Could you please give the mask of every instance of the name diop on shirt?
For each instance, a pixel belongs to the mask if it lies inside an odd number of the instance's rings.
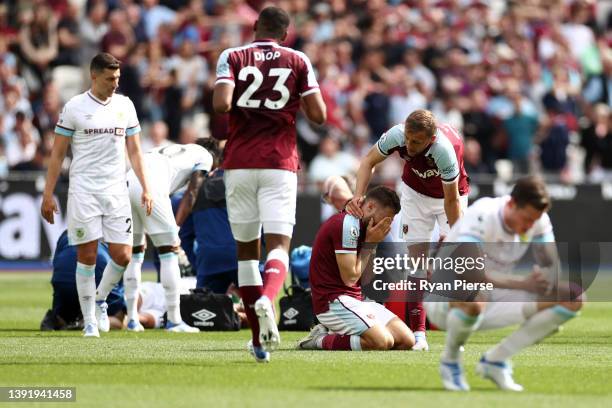
[[[83,132],[86,135],[111,134],[112,135],[118,136],[122,136],[126,133],[124,128],[114,127],[116,128],[102,128],[88,129],[84,129]]]

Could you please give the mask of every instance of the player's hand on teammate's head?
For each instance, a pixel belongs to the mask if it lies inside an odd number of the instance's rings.
[[[141,198],[141,203],[143,207],[146,211],[147,216],[151,215],[152,210],[153,206],[153,200],[148,192],[143,192]]]
[[[356,217],[361,218],[363,217],[363,212],[361,208],[361,204],[362,205],[365,198],[362,196],[356,196],[349,200],[349,201],[345,207],[346,212]]]
[[[54,224],[54,213],[59,213],[59,210],[55,200],[53,197],[44,197],[43,195],[43,199],[41,205],[41,214],[44,219],[51,224]]]
[[[377,243],[382,241],[390,231],[393,218],[389,217],[385,217],[375,224],[373,218],[369,221],[366,232],[366,242],[373,243]]]

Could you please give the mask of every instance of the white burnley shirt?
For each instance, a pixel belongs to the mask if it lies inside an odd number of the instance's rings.
[[[152,185],[152,190],[166,196],[171,195],[185,186],[189,181],[192,174],[196,171],[210,171],[213,163],[213,156],[203,147],[196,144],[172,144],[152,149],[144,155],[144,161],[149,178],[155,182]],[[128,177],[130,188],[136,180],[133,170],[129,170]]]
[[[73,159],[70,168],[70,180],[69,193],[78,193],[127,195],[125,145],[125,138],[139,133],[141,130],[133,103],[128,97],[118,94],[113,94],[110,99],[105,102],[99,101],[90,90],[70,99],[63,108],[55,128],[55,132],[60,135],[71,137]]]

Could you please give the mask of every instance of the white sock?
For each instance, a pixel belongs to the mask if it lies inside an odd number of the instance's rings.
[[[168,321],[175,324],[179,324],[182,320],[180,312],[180,296],[179,289],[180,271],[177,253],[172,252],[159,255],[160,261],[160,279],[165,292]]]
[[[79,300],[85,326],[90,323],[97,324],[95,316],[95,296],[96,292],[95,273],[95,265],[87,265],[77,262],[76,273],[76,283]]]
[[[247,260],[243,261],[238,261],[238,287],[247,286],[263,286],[263,281],[259,269],[259,261],[255,260]]]
[[[448,362],[456,362],[459,360],[460,352],[460,347],[465,344],[470,335],[477,327],[481,319],[481,315],[475,316],[468,315],[460,309],[456,308],[452,308],[447,315],[446,340],[445,348],[442,355],[442,360]]]
[[[96,301],[106,301],[108,295],[115,286],[121,279],[126,268],[117,264],[111,259],[107,264],[103,272],[103,276],[97,288]]]
[[[524,348],[534,344],[550,335],[561,325],[565,322],[576,316],[576,313],[560,305],[542,310],[536,313],[527,320],[514,332],[508,336],[490,350],[486,352],[485,356],[486,360],[498,362],[507,360]]]
[[[284,264],[286,268],[288,268],[289,262],[289,257],[288,253],[284,250],[279,248],[277,248],[270,251],[267,256],[266,261],[271,261],[269,260],[275,259],[280,261]]]
[[[426,340],[426,332],[424,331],[415,331],[414,334],[415,338],[418,339],[423,338],[421,339]]]
[[[132,259],[128,265],[124,274],[124,287],[127,309],[128,320],[134,320],[138,321],[138,313],[137,309],[138,303],[138,291],[141,280],[141,273],[144,257],[144,253],[132,254]]]
[[[351,351],[360,351],[362,350],[361,345],[361,340],[360,336],[355,335],[351,335],[350,340]]]

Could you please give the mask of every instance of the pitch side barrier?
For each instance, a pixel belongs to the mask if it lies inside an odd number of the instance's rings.
[[[60,214],[56,214],[56,223],[52,225],[43,221],[40,215],[40,204],[44,187],[45,173],[13,173],[6,179],[0,180],[0,262],[15,262],[25,265],[23,261],[48,263],[58,238],[66,227],[65,214],[68,186],[67,179],[60,179],[56,188],[55,194],[59,204]],[[571,186],[556,184],[547,184],[554,203],[550,212],[557,240],[564,242],[600,242],[611,241],[612,219],[609,214],[612,203],[612,183],[605,184]],[[319,194],[302,193],[298,195],[296,221],[292,242],[294,246],[311,245],[322,221],[331,214],[331,209],[322,204]],[[485,196],[495,196],[510,193],[511,183],[492,182],[471,184],[470,202]]]

